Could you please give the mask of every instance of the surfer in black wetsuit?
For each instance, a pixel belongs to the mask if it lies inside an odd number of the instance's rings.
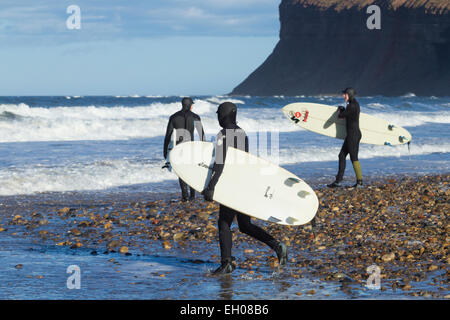
[[[343,178],[346,165],[346,158],[349,153],[357,179],[356,184],[352,187],[358,188],[362,187],[362,178],[361,167],[358,158],[359,145],[362,135],[359,126],[360,107],[358,102],[355,98],[356,94],[354,88],[346,88],[343,92],[344,98],[347,103],[347,107],[339,106],[339,113],[338,118],[346,118],[346,128],[347,134],[343,145],[339,154],[339,168],[338,173],[334,182],[327,186],[332,188],[341,186],[341,182]]]
[[[191,111],[194,103],[192,99],[188,97],[182,99],[182,109],[171,116],[168,123],[164,143],[164,158],[167,158],[168,148],[174,129],[176,130],[176,136],[175,138],[176,144],[194,140],[194,128],[196,129],[200,139],[205,142],[205,137],[200,117]],[[188,195],[188,186],[183,180],[179,179],[182,195],[182,202],[195,199],[195,190],[190,187],[190,195]]]
[[[240,231],[266,244],[276,252],[281,267],[287,263],[287,248],[285,244],[276,240],[269,234],[261,228],[251,223],[251,217],[220,204],[218,223],[220,248],[221,254],[221,266],[214,271],[214,274],[223,274],[230,273],[234,270],[233,259],[231,255],[232,241],[232,234],[230,228],[234,217],[236,217]],[[226,102],[219,105],[217,113],[220,126],[223,128],[217,136],[216,143],[216,154],[211,177],[209,184],[202,193],[207,201],[213,201],[214,189],[219,180],[223,170],[228,146],[248,152],[248,138],[245,133],[236,123],[236,118],[237,110],[236,105],[230,102]],[[234,192],[231,188],[228,192]]]

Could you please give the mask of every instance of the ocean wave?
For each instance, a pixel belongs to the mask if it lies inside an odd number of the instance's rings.
[[[408,150],[407,146],[403,145],[388,147],[384,146],[366,145],[361,145],[359,153],[359,159],[366,159],[386,157],[402,157],[423,155],[427,155],[437,153],[450,153],[450,144],[425,144],[421,145],[412,143],[409,150]],[[299,149],[297,148],[292,148],[280,150],[278,155],[265,157],[267,159],[282,165],[306,162],[317,162],[336,161],[341,148],[340,146],[330,147],[320,147],[313,146]]]
[[[19,115],[12,112],[6,111],[4,111],[0,113],[0,121],[11,121],[20,120],[24,118],[24,117]]]
[[[4,196],[22,194],[31,194],[41,192],[95,191],[130,185],[160,182],[167,180],[174,180],[177,178],[174,174],[162,169],[160,163],[150,163],[125,160],[105,160],[86,164],[82,163],[56,167],[47,167],[37,166],[22,168],[7,168],[0,170],[0,195]]]
[[[150,138],[164,135],[169,116],[182,108],[180,102],[154,102],[148,105],[131,106],[72,106],[68,107],[62,106],[49,108],[41,107],[31,107],[25,103],[15,104],[0,104],[0,142],[51,141],[90,140],[120,140],[140,138]],[[288,132],[304,130],[290,123],[279,109],[267,106],[252,107],[241,105],[245,102],[239,100],[238,124],[247,132],[271,131]],[[409,111],[393,111],[393,107],[379,103],[373,103],[365,110],[369,114],[387,120],[398,126],[409,127],[415,127],[424,125],[428,123],[450,123],[450,113],[440,111],[427,112]],[[218,103],[222,101],[221,97],[202,99],[196,99],[193,111],[200,115],[206,133],[215,135],[219,130],[216,112]],[[225,97],[224,101],[229,99]]]
[[[380,118],[388,121],[399,126],[406,127],[415,127],[423,125],[429,123],[441,123],[446,124],[450,123],[450,114],[443,114],[440,112],[420,112],[404,111],[402,112],[396,112],[374,113],[369,113],[369,114]]]
[[[241,100],[230,98],[228,98],[224,96],[217,96],[213,97],[210,97],[205,100],[214,104],[219,105],[222,103],[227,102],[231,102],[235,104],[245,104],[245,102]]]
[[[113,160],[104,159],[90,162],[71,162],[60,165],[50,165],[32,164],[22,167],[5,167],[0,170],[0,196],[46,192],[97,191],[130,186],[157,183],[164,183],[177,180],[176,175],[160,168],[163,162],[147,159],[117,159]],[[273,153],[269,150],[268,155],[259,151],[259,156],[280,165],[292,165],[308,162],[326,162],[330,161],[337,162],[340,146],[316,146],[298,147],[288,146],[290,147]],[[409,152],[407,146],[397,146],[391,147],[364,145],[360,148],[359,159],[365,159],[415,156],[439,153],[450,154],[450,143],[440,145],[424,144],[412,144]],[[251,149],[250,152],[258,155],[258,150]]]

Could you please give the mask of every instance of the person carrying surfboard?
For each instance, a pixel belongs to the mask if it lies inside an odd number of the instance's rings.
[[[218,222],[219,238],[221,257],[221,265],[212,273],[217,274],[224,274],[231,273],[235,268],[232,255],[231,256],[232,241],[231,224],[236,216],[240,231],[266,244],[276,252],[280,266],[284,266],[287,261],[287,246],[283,243],[281,243],[261,228],[253,224],[249,216],[232,209],[221,204],[219,208],[219,217]],[[211,177],[209,184],[202,193],[206,201],[213,201],[214,189],[219,180],[223,170],[228,147],[233,147],[248,152],[248,138],[245,132],[237,125],[236,121],[237,109],[236,105],[230,102],[225,102],[220,104],[217,111],[219,124],[223,128],[218,134],[216,140],[216,146],[215,150],[216,154]]]
[[[169,145],[174,129],[176,130],[175,135],[176,135],[175,140],[176,144],[194,140],[194,128],[196,129],[201,141],[205,141],[205,137],[203,127],[199,116],[191,111],[194,104],[193,100],[189,97],[182,98],[182,109],[170,116],[168,123],[164,143],[164,158],[167,158]],[[192,187],[188,196],[188,185],[183,180],[179,179],[179,182],[182,194],[182,201],[185,202],[189,200],[191,201],[195,199],[195,191]]]
[[[349,153],[357,179],[356,184],[352,187],[357,188],[362,187],[362,175],[360,163],[358,158],[359,144],[362,136],[359,125],[360,106],[355,97],[356,93],[354,89],[350,87],[342,91],[347,107],[340,106],[338,107],[339,113],[338,118],[346,118],[346,128],[347,134],[343,145],[339,154],[339,166],[338,173],[334,182],[327,186],[331,188],[340,187],[344,175],[346,164],[346,158]]]

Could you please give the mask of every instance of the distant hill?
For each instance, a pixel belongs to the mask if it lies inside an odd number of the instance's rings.
[[[410,92],[420,95],[450,96],[450,0],[282,0],[279,7],[280,17],[280,39],[273,52],[266,61],[233,90],[231,94],[260,95],[298,95],[337,94],[345,87],[354,86],[360,95],[401,95]],[[374,4],[381,8],[381,30],[367,28],[367,21],[373,12],[367,13],[367,8]]]

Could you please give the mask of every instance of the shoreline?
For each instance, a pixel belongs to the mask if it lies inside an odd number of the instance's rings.
[[[276,238],[289,244],[289,261],[285,276],[294,282],[304,278],[316,279],[324,283],[344,283],[354,290],[364,291],[369,275],[367,267],[377,265],[381,273],[381,293],[396,291],[407,296],[438,298],[449,298],[450,258],[448,254],[450,245],[448,212],[450,208],[449,172],[444,174],[394,178],[390,177],[380,178],[361,190],[314,188],[321,203],[314,223],[298,227],[280,226],[253,219],[253,222],[265,228]],[[39,195],[19,204],[12,202],[0,205],[0,236],[5,235],[29,239],[55,247],[89,250],[92,255],[111,254],[120,254],[124,256],[159,255],[182,251],[192,259],[215,264],[219,263],[217,220],[218,205],[198,198],[192,203],[184,204],[172,200],[176,194],[165,194],[165,199],[158,199],[159,194],[150,200],[148,193],[145,200],[136,194],[123,200],[112,195],[102,198],[80,198],[69,203],[67,197],[51,197],[39,202]],[[278,271],[278,264],[275,256],[270,249],[241,233],[233,223],[233,254],[241,271],[257,279],[264,278],[268,270]]]

